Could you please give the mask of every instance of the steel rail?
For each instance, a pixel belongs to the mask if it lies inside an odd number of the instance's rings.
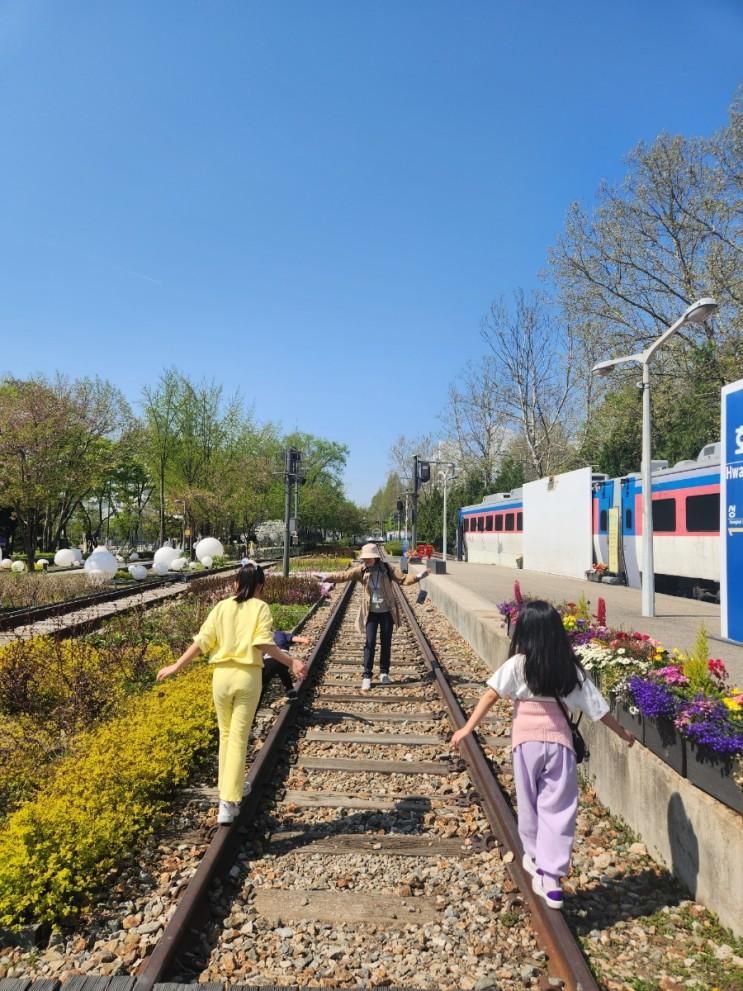
[[[250,794],[243,800],[239,815],[229,827],[219,827],[154,950],[137,976],[133,991],[152,991],[154,985],[164,982],[170,968],[182,950],[190,932],[190,923],[207,897],[211,882],[242,842],[239,827],[247,824],[255,814],[261,800],[261,790],[267,782],[285,743],[288,731],[295,719],[297,708],[294,700],[286,703],[278,714],[262,747],[250,766],[247,779],[251,786]],[[308,672],[306,678],[296,683],[299,699],[305,694],[313,666],[334,634],[336,626],[352,594],[354,583],[349,582],[333,606],[323,633],[313,649],[307,662]]]
[[[553,975],[563,980],[571,991],[599,991],[599,987],[575,938],[561,913],[546,906],[544,902],[532,889],[531,877],[521,864],[523,851],[514,817],[477,739],[471,734],[463,742],[459,750],[479,794],[490,826],[500,843],[515,855],[507,867],[530,910],[534,929],[547,957]],[[445,671],[419,625],[405,596],[395,588],[404,613],[436,681],[437,686],[455,729],[461,728],[467,719],[448,681]]]
[[[135,598],[152,589],[161,588],[181,582],[184,583],[184,592],[190,582],[229,572],[237,569],[240,565],[226,565],[205,573],[174,574],[158,577],[144,586],[129,586],[91,594],[44,605],[5,610],[0,611],[0,631],[11,630],[19,626],[29,625],[55,616],[64,615],[129,597]]]

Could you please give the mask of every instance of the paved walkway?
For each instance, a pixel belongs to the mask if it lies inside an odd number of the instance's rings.
[[[721,658],[729,670],[731,683],[743,686],[743,647],[720,639],[720,608],[717,604],[661,594],[656,594],[656,616],[652,619],[641,617],[641,590],[621,586],[615,586],[495,565],[475,564],[448,560],[447,575],[437,576],[434,580],[457,585],[480,596],[489,603],[496,604],[513,597],[513,582],[518,579],[523,593],[532,597],[539,596],[554,602],[575,601],[583,594],[593,607],[600,595],[606,602],[608,625],[628,631],[641,631],[659,640],[667,647],[688,650],[693,646],[700,627],[703,622],[709,638],[710,656]]]

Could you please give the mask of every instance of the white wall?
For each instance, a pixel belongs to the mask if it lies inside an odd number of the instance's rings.
[[[588,467],[528,483],[523,486],[524,535],[523,546],[523,567],[558,575],[583,578],[592,565],[592,533],[591,468]]]

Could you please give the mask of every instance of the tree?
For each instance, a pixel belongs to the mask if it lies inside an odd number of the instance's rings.
[[[157,480],[159,500],[159,532],[158,543],[163,544],[165,540],[166,488],[166,472],[173,459],[177,442],[177,426],[178,406],[180,398],[180,375],[175,369],[167,369],[161,375],[158,385],[154,389],[148,386],[143,389],[144,425],[146,433],[146,447],[154,475]]]
[[[0,456],[4,469],[0,484],[0,495],[4,503],[13,506],[24,529],[24,546],[29,567],[33,567],[37,543],[45,525],[56,541],[76,508],[97,483],[113,440],[117,437],[128,416],[128,409],[119,391],[105,381],[84,379],[72,382],[60,377],[51,383],[41,378],[22,380],[9,378],[0,385]]]
[[[507,413],[502,400],[503,384],[500,379],[498,365],[494,355],[486,355],[476,362],[469,362],[460,378],[460,382],[450,385],[448,406],[443,418],[448,435],[453,439],[457,450],[456,461],[462,471],[480,476],[486,489],[490,486],[497,471],[506,445],[513,430],[512,419]]]
[[[482,325],[482,336],[492,353],[493,367],[501,385],[497,390],[502,422],[524,441],[531,469],[537,477],[549,475],[559,468],[569,449],[569,437],[574,383],[574,338],[569,324],[564,330],[558,326],[543,297],[537,293],[529,300],[520,289],[515,293],[513,310],[509,309],[502,300],[493,303]]]

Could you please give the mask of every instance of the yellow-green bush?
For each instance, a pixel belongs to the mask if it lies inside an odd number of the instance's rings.
[[[58,763],[43,794],[13,813],[0,828],[0,926],[19,926],[32,920],[55,921],[73,916],[84,908],[109,871],[127,855],[144,836],[152,830],[167,809],[167,800],[174,787],[185,782],[195,763],[207,753],[214,740],[216,724],[211,701],[209,668],[202,664],[190,672],[126,702],[115,719],[78,737],[74,754]]]

